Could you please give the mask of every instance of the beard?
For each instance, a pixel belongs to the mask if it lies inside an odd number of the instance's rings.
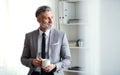
[[[40,24],[40,26],[46,30],[50,29],[52,25],[53,24]]]

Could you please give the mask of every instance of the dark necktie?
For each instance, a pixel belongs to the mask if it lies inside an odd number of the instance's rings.
[[[45,37],[45,33],[43,33],[42,36],[42,58],[45,59],[45,44],[46,40]],[[41,70],[41,75],[46,75],[45,71],[42,69]]]
[[[45,36],[46,36],[44,32],[42,35],[42,58],[45,59],[45,43],[46,41]]]

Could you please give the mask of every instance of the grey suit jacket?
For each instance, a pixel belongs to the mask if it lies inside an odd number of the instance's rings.
[[[71,55],[69,47],[67,37],[66,39],[66,34],[63,32],[59,31],[55,29],[51,29],[50,31],[50,35],[49,50],[49,58],[52,64],[56,64],[57,68],[56,66],[56,72],[55,70],[54,75],[64,75],[63,71],[63,67],[64,68],[70,65],[71,63]],[[38,39],[39,31],[38,29],[34,31],[26,34],[25,39],[23,51],[21,58],[21,63],[26,66],[30,68],[30,70],[28,74],[28,75],[32,75],[30,74],[34,71],[34,67],[31,62],[32,62],[32,59],[36,58],[38,45]]]

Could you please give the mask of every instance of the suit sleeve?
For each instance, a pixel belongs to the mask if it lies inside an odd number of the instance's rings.
[[[28,35],[26,33],[24,44],[23,52],[21,58],[21,63],[26,66],[29,67],[33,67],[32,62],[32,58],[30,58],[30,52],[29,41],[30,43]]]
[[[56,64],[57,68],[56,66],[56,71],[58,71],[64,68],[69,66],[71,63],[71,55],[68,42],[67,38],[65,33],[64,32],[62,40],[60,54],[61,60],[62,61]]]

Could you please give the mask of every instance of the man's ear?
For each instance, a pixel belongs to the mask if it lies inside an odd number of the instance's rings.
[[[40,23],[41,21],[41,19],[39,18],[37,18],[37,22]]]

